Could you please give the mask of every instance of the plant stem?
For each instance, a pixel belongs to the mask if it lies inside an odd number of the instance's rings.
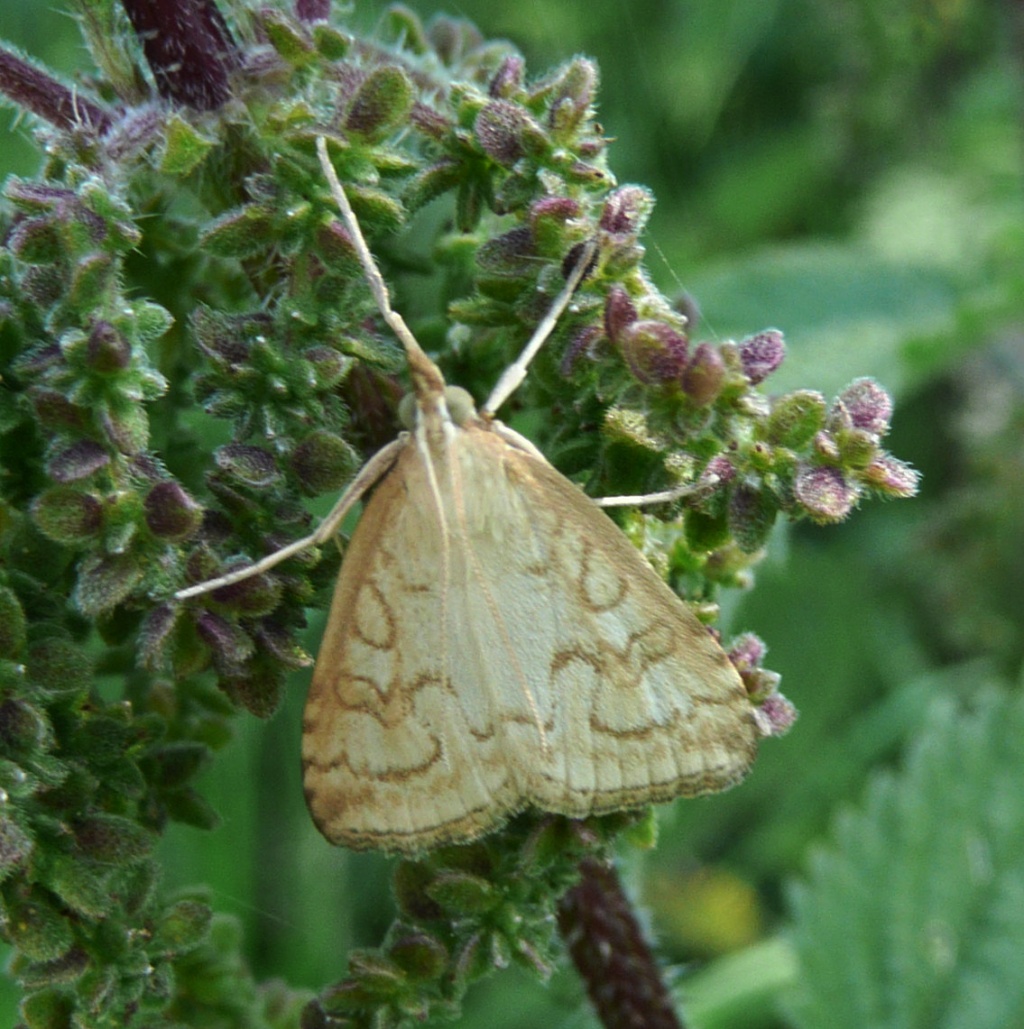
[[[237,50],[223,17],[212,0],[122,0],[122,4],[142,44],[146,59],[152,70],[161,96],[199,110],[209,110],[220,106],[230,95],[228,73],[239,64]]]
[[[560,903],[558,915],[559,928],[603,1026],[607,1029],[684,1029],[653,954],[643,935],[635,914],[612,863],[587,857],[580,863],[581,881],[565,895]]]
[[[92,127],[97,133],[102,133],[110,125],[110,117],[101,107],[65,86],[42,70],[4,49],[0,49],[0,91],[18,105],[63,130],[69,131],[82,126]]]

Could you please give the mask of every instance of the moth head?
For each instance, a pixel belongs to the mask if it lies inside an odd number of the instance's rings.
[[[470,393],[461,386],[444,386],[443,401],[449,417],[454,424],[461,427],[466,425],[476,417],[475,403]],[[409,393],[402,398],[398,408],[398,418],[403,427],[409,430],[415,429],[419,419],[421,405],[417,394]]]

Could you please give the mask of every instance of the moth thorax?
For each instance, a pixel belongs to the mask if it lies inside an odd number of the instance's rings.
[[[461,387],[455,386],[446,386],[444,390],[444,405],[452,422],[459,426],[464,426],[476,416],[475,403],[470,393]],[[408,393],[401,399],[398,409],[398,418],[403,427],[409,430],[415,429],[419,419],[420,407],[416,393]]]

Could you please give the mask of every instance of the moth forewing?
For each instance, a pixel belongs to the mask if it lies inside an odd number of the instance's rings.
[[[576,817],[721,789],[742,777],[753,759],[757,734],[746,690],[720,647],[613,524],[584,494],[545,462],[485,421],[470,420],[435,447],[407,445],[370,500],[346,554],[307,704],[304,741],[307,795],[316,821],[328,838],[351,846],[413,851],[482,834],[527,806]]]

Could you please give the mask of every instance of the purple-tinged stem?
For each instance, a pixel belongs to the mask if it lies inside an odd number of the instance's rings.
[[[142,44],[146,59],[152,70],[161,96],[186,106],[201,110],[215,109],[230,97],[228,73],[239,64],[238,53],[227,26],[213,0],[122,0],[122,4]]]
[[[101,134],[110,126],[111,116],[100,106],[67,87],[37,67],[0,47],[0,91],[20,107],[29,111],[60,129],[68,131],[86,126]]]
[[[580,864],[582,880],[566,893],[559,905],[558,920],[560,931],[601,1022],[605,1029],[683,1029],[669,992],[653,954],[643,935],[635,915],[612,863],[587,857]]]

